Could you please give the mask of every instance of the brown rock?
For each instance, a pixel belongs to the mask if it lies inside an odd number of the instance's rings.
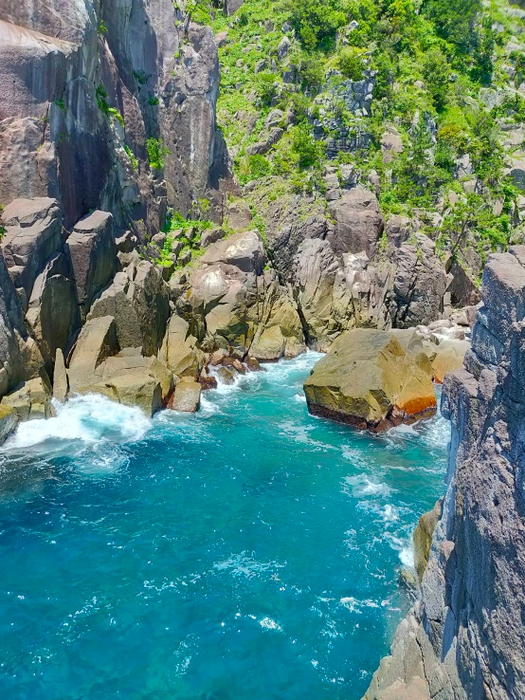
[[[189,377],[185,377],[177,385],[168,406],[172,410],[189,413],[194,413],[200,408],[201,385]]]

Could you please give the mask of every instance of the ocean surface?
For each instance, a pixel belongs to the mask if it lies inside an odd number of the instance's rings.
[[[400,583],[400,571],[411,564],[411,533],[419,517],[442,493],[450,426],[441,418],[374,437],[308,415],[302,385],[318,356],[312,353],[241,379],[238,385],[206,393],[201,412],[190,417],[166,411],[149,421],[136,409],[121,407],[101,397],[78,398],[58,409],[58,418],[24,424],[0,451],[0,699],[9,700],[360,700],[411,599]]]

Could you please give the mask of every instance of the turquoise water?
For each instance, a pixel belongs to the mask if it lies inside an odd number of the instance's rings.
[[[449,426],[441,417],[416,428],[397,429],[383,437],[371,437],[308,415],[301,386],[318,356],[310,354],[243,379],[238,386],[207,393],[201,413],[190,417],[167,412],[149,421],[138,412],[95,397],[74,400],[51,421],[27,423],[0,451],[0,699],[5,700],[125,699],[138,700],[359,700],[410,601],[397,580],[402,566],[410,563],[410,534],[420,514],[430,508],[442,491]]]

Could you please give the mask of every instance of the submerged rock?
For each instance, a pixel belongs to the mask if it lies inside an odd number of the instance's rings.
[[[318,362],[304,387],[309,410],[312,414],[333,419],[359,428],[380,432],[403,423],[412,423],[431,416],[436,412],[436,400],[433,385],[429,375],[420,365],[422,357],[406,352],[393,334],[389,332],[364,329],[356,329],[345,333],[332,345],[327,355]]]

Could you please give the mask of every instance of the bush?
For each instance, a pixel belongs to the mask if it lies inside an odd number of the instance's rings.
[[[250,155],[245,157],[241,163],[240,171],[240,180],[243,185],[251,181],[260,179],[270,174],[272,169],[271,163],[262,155]]]
[[[445,54],[438,48],[434,47],[425,54],[423,62],[423,73],[428,90],[432,97],[433,103],[436,109],[440,111],[445,107],[448,97],[450,81],[450,68]]]
[[[342,74],[347,78],[354,81],[359,81],[363,79],[364,75],[364,63],[362,57],[362,51],[354,47],[345,47],[340,53],[337,61],[338,67]]]
[[[346,23],[349,13],[344,11],[344,2],[335,0],[292,0],[288,6],[291,16],[291,22],[305,48],[311,50],[319,46],[326,48],[334,41],[337,30]]]
[[[146,141],[146,145],[150,167],[159,170],[164,167],[165,157],[171,153],[167,148],[163,146],[162,141],[150,136]]]
[[[291,130],[292,136],[292,147],[294,152],[298,158],[298,165],[301,170],[318,164],[320,159],[319,148],[308,125],[305,123],[297,126]]]
[[[457,45],[462,50],[467,51],[472,45],[475,37],[474,28],[477,19],[482,9],[482,0],[425,0],[422,6],[422,13],[435,24],[438,34],[443,38]]]
[[[262,106],[270,106],[277,94],[277,89],[276,76],[272,73],[268,71],[265,71],[258,74],[256,82],[256,91],[260,102]]]

